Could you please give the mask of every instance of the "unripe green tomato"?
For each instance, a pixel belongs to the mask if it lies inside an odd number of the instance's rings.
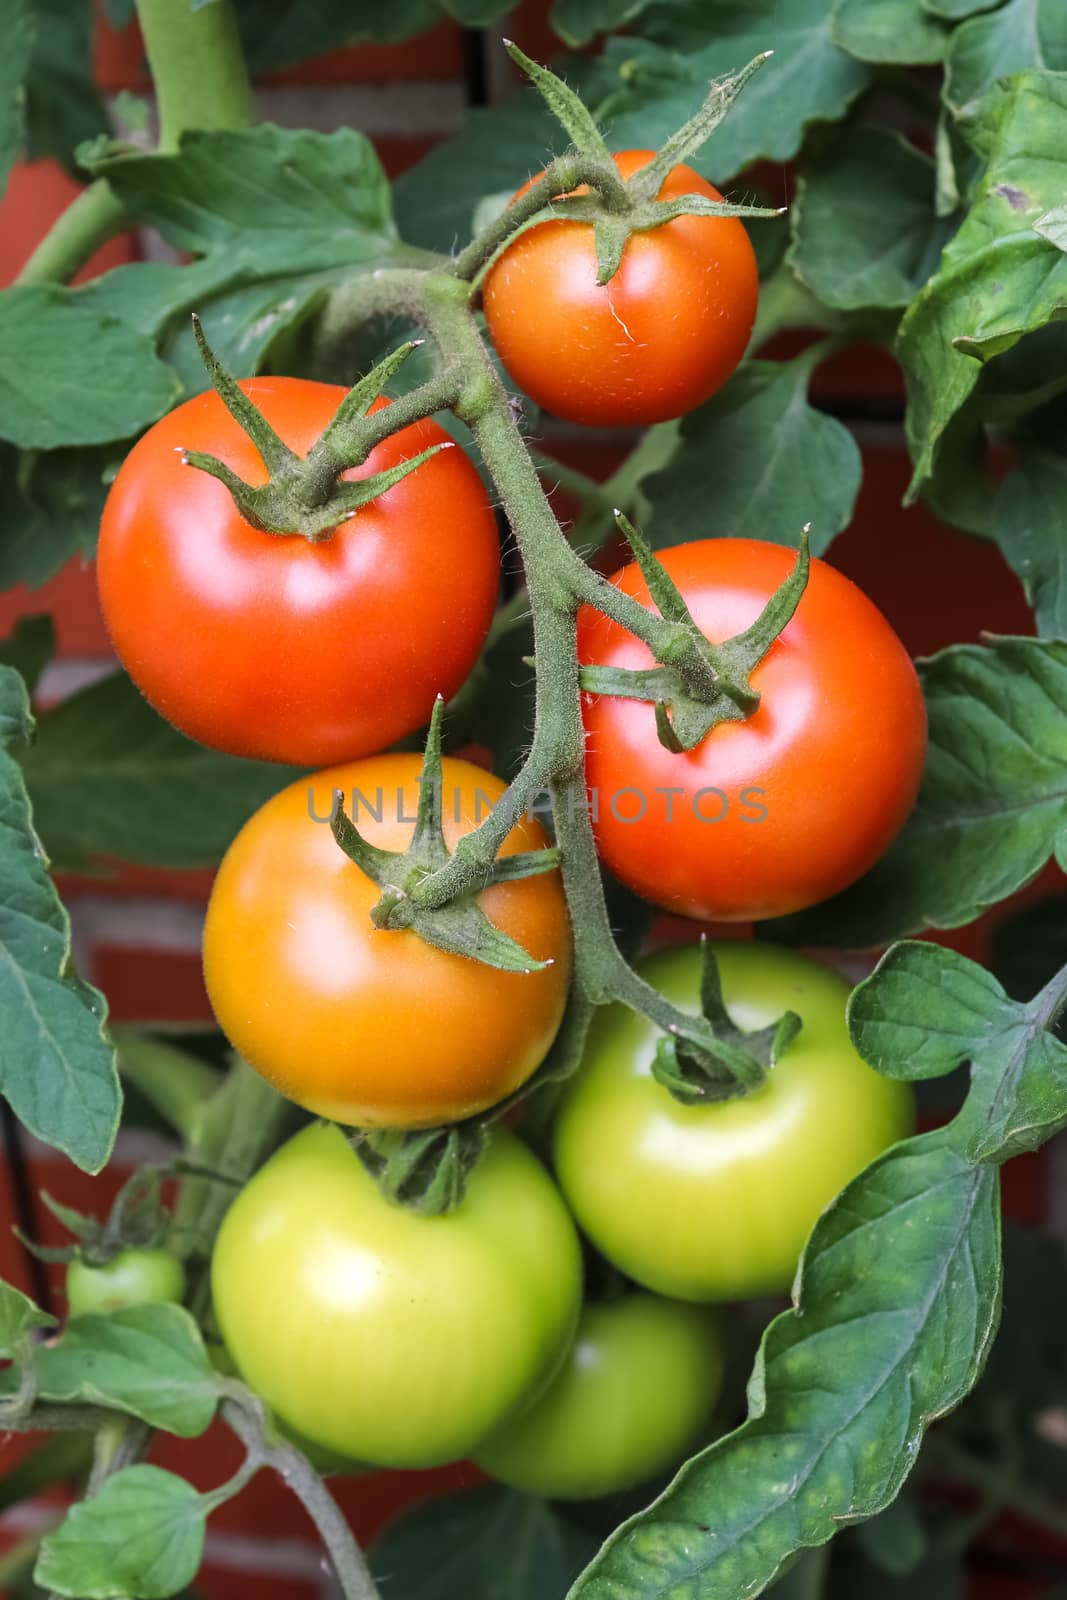
[[[94,1267],[76,1259],[68,1265],[66,1287],[70,1317],[75,1317],[91,1313],[109,1313],[139,1304],[159,1302],[181,1302],[185,1291],[185,1275],[181,1262],[165,1248],[131,1248],[123,1251],[105,1266]]]
[[[521,1413],[501,1426],[476,1452],[475,1460],[489,1474],[519,1491],[552,1499],[581,1499],[615,1493],[637,1485],[678,1463],[705,1430],[721,1389],[723,1361],[716,1323],[709,1309],[636,1291],[618,1300],[585,1306],[572,1351],[548,1389]]]
[[[280,1440],[293,1445],[302,1452],[321,1476],[357,1476],[371,1470],[366,1464],[323,1447],[310,1440],[269,1412],[272,1427]],[[239,1376],[237,1366],[223,1344],[211,1342],[206,1345],[207,1353],[212,1364],[217,1371],[228,1377]]]
[[[493,1428],[552,1377],[572,1341],[581,1301],[581,1255],[573,1223],[551,1178],[531,1152],[511,1134],[498,1132],[470,1175],[463,1201],[446,1216],[425,1217],[386,1200],[337,1127],[319,1124],[303,1129],[269,1160],[236,1198],[218,1234],[212,1266],[214,1304],[221,1334],[242,1376],[286,1426],[331,1451],[379,1467],[428,1467],[467,1456]]]
[[[913,1128],[914,1102],[910,1086],[881,1076],[865,1064],[849,1041],[845,1011],[850,987],[831,970],[791,950],[763,943],[724,942],[715,946],[724,1000],[736,1024],[748,1031],[768,1026],[791,1008],[804,1024],[760,1088],[742,1097],[707,1105],[683,1106],[651,1074],[659,1031],[650,1020],[618,1003],[601,1009],[593,1019],[582,1065],[564,1088],[552,1132],[558,1181],[580,1226],[602,1253],[630,1279],[659,1293],[693,1301],[724,1301],[789,1290],[804,1245],[820,1213],[856,1174]],[[698,945],[660,953],[639,968],[648,982],[683,1010],[698,1014],[702,964]]]

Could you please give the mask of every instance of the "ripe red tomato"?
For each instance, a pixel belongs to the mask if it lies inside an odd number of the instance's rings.
[[[700,405],[723,385],[743,356],[756,315],[759,268],[743,223],[734,218],[683,216],[629,238],[618,271],[606,285],[599,285],[592,224],[565,220],[545,222],[517,237],[486,276],[483,302],[492,339],[508,373],[537,404],[564,419],[597,426],[648,424],[680,416]],[[722,195],[687,165],[674,167],[659,191],[660,200],[694,194],[718,200]],[[624,179],[651,161],[653,151],[630,149],[613,157]]]
[[[540,971],[513,974],[431,946],[410,930],[378,930],[368,914],[382,891],[340,850],[327,823],[333,789],[343,790],[345,809],[371,844],[394,851],[411,843],[422,758],[413,754],[385,754],[297,781],[267,802],[244,827],[226,854],[213,887],[203,936],[206,985],[221,1027],[242,1056],[282,1092],[319,1115],[359,1126],[426,1127],[467,1117],[500,1101],[534,1072],[553,1041],[565,1005],[570,969],[570,927],[558,872],[492,885],[478,899],[487,916],[535,957],[552,963]],[[489,812],[506,787],[498,778],[464,761],[446,757],[442,764],[441,809],[445,838],[451,846]],[[538,823],[525,817],[507,836],[501,855],[541,848],[546,838]]]
[[[916,797],[926,746],[926,712],[915,668],[895,633],[864,594],[831,566],[813,558],[809,581],[795,614],[750,680],[763,699],[746,721],[719,724],[689,752],[672,753],[658,739],[653,705],[624,697],[583,696],[588,784],[599,851],[609,868],[634,891],[674,912],[714,920],[752,920],[782,915],[811,905],[846,887],[872,865],[897,835]],[[746,629],[793,567],[796,551],[754,539],[720,538],[680,545],[658,553],[704,635],[717,643]],[[653,664],[649,651],[624,628],[586,607],[578,620],[581,662],[642,670]],[[635,563],[617,573],[611,581],[648,606],[648,588]]]
[[[451,696],[467,676],[484,642],[498,592],[499,552],[494,518],[477,472],[460,447],[443,450],[321,542],[258,531],[243,519],[224,484],[182,461],[183,448],[216,455],[248,482],[266,481],[258,451],[212,390],[187,401],[151,428],[128,455],[110,491],[101,526],[97,573],[104,615],[117,653],[142,692],[175,726],[208,746],[251,757],[315,766],[371,753],[396,741],[428,720],[436,694]],[[346,391],[336,386],[282,377],[245,380],[241,385],[289,447],[305,455],[329,423]],[[425,420],[384,441],[349,478],[362,479],[448,439],[435,422]]]

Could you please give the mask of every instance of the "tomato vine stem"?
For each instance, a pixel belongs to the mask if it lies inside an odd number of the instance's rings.
[[[584,603],[595,606],[639,637],[659,660],[679,655],[679,625],[631,599],[586,565],[562,532],[474,315],[475,287],[453,264],[436,270],[386,269],[358,275],[336,293],[320,328],[320,341],[327,346],[374,317],[406,314],[422,324],[434,341],[442,371],[463,373],[463,389],[452,409],[470,428],[514,533],[523,563],[534,637],[537,686],[532,742],[520,771],[486,820],[458,843],[449,861],[411,888],[411,899],[431,910],[485,885],[506,835],[537,794],[549,792],[561,854],[561,871],[574,931],[578,981],[595,1005],[616,999],[647,1015],[668,1033],[709,1054],[715,1037],[705,1020],[683,1012],[649,986],[626,962],[613,936],[603,890],[584,778],[585,745],[577,652],[577,612]],[[468,272],[507,236],[498,218],[465,254]],[[574,181],[574,171],[555,163],[554,183]],[[505,219],[513,235],[523,218],[512,213]],[[724,1073],[721,1056],[708,1069]]]

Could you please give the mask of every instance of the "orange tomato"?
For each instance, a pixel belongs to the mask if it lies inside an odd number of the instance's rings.
[[[509,973],[429,945],[411,930],[379,930],[369,914],[381,891],[339,848],[326,821],[336,789],[343,791],[345,808],[369,842],[388,851],[406,848],[413,831],[422,758],[413,754],[385,754],[300,779],[267,802],[236,837],[220,867],[209,902],[204,939],[204,972],[219,1023],[239,1053],[282,1092],[319,1115],[354,1125],[418,1128],[465,1118],[498,1102],[527,1079],[545,1056],[562,1017],[570,973],[570,929],[558,872],[489,886],[478,899],[487,916],[535,957],[552,964],[537,972]],[[484,818],[506,788],[498,778],[462,760],[443,759],[441,821],[450,847]],[[502,855],[540,848],[546,839],[538,822],[524,817],[508,835]]]
[[[490,334],[507,372],[538,405],[564,419],[597,426],[648,424],[680,416],[704,402],[726,382],[744,353],[756,315],[759,271],[749,237],[739,219],[683,216],[628,238],[618,271],[606,285],[599,285],[592,224],[566,220],[547,221],[518,236],[486,275],[483,298]],[[688,166],[677,165],[658,191],[660,200],[694,194],[717,200],[723,196]],[[631,149],[613,157],[624,180],[648,163],[655,152]]]

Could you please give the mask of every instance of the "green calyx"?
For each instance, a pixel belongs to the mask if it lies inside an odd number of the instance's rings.
[[[442,825],[441,739],[440,728],[443,703],[439,696],[434,708],[426,744],[413,837],[407,851],[387,851],[368,842],[339,805],[331,822],[334,838],[350,860],[378,885],[382,894],[370,913],[375,926],[384,931],[412,930],[428,943],[450,953],[465,956],[504,971],[529,973],[546,967],[489,920],[478,903],[478,893],[492,883],[519,879],[555,869],[560,853],[552,848],[508,856],[489,862],[479,882],[444,905],[431,907],[419,903],[415,895],[417,885],[446,865],[453,855],[445,840]]]
[[[710,944],[705,936],[702,940],[701,1012],[713,1039],[704,1038],[698,1049],[677,1035],[664,1035],[658,1042],[652,1066],[653,1077],[680,1102],[687,1105],[707,1104],[738,1097],[759,1088],[784,1050],[795,1040],[802,1027],[800,1016],[788,1010],[773,1025],[747,1033],[736,1026],[723,1001],[717,964]]]
[[[795,567],[752,625],[740,635],[714,645],[699,630],[680,592],[642,537],[623,514],[617,513],[617,524],[625,534],[664,623],[647,631],[646,639],[661,665],[646,670],[591,666],[583,667],[580,680],[585,691],[642,700],[654,704],[659,741],[676,754],[693,748],[720,722],[745,720],[759,707],[760,697],[749,678],[796,611],[810,574],[809,525],[802,530]]]
[[[349,391],[334,417],[305,459],[289,448],[210,349],[197,316],[193,315],[194,333],[212,384],[230,413],[257,448],[270,476],[265,484],[248,484],[217,457],[197,451],[184,452],[183,462],[220,480],[227,487],[244,519],[259,530],[276,535],[299,535],[315,543],[329,538],[364,505],[392,487],[448,444],[436,445],[391,468],[356,482],[342,481],[341,473],[361,465],[382,440],[430,411],[422,407],[416,416],[407,415],[410,408],[384,408],[371,417],[368,412],[388,380],[416,347],[416,341],[403,344]],[[452,398],[452,388],[445,380],[436,386],[433,398],[446,405]]]
[[[345,1129],[349,1144],[389,1201],[429,1217],[453,1210],[465,1193],[467,1178],[487,1146],[490,1134],[490,1119],[473,1119],[467,1122],[421,1130]]]
[[[650,163],[624,182],[619,176],[606,143],[592,115],[576,93],[559,77],[528,57],[514,44],[505,40],[510,55],[531,80],[569,136],[575,151],[591,169],[586,179],[591,192],[586,195],[569,194],[555,186],[556,199],[546,193],[542,207],[505,241],[511,243],[517,232],[551,218],[584,222],[593,226],[599,285],[608,284],[618,270],[630,235],[657,228],[681,216],[730,217],[775,217],[783,211],[743,205],[692,194],[661,202],[657,197],[668,175],[706,142],[752,75],[766,62],[772,52],[763,52],[738,73],[713,83],[700,110],[671,137]],[[550,189],[555,167],[563,174],[564,162],[559,162],[545,175]]]

